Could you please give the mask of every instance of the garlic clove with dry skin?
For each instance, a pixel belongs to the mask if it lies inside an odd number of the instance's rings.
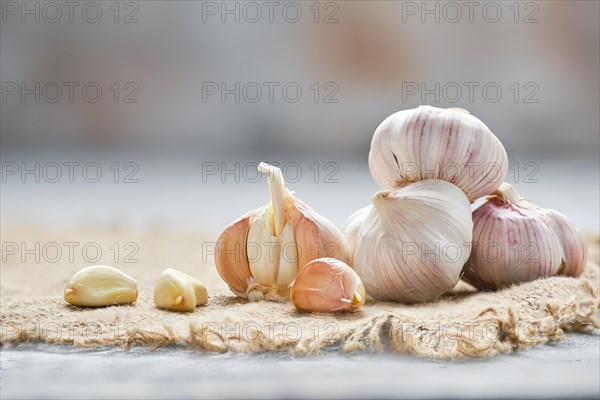
[[[258,171],[269,174],[269,184],[271,199],[269,204],[246,214],[224,229],[218,239],[215,254],[215,263],[219,274],[235,295],[255,301],[264,299],[271,300],[283,300],[289,298],[289,291],[300,267],[317,258],[327,256],[348,262],[348,249],[343,235],[333,223],[315,212],[286,189],[281,169],[264,163],[259,163]]]
[[[332,258],[321,258],[310,262],[301,269],[292,287],[290,297],[293,304],[299,310],[314,312],[330,312],[355,311],[363,305],[365,300],[365,290],[359,276],[345,262]]]
[[[508,167],[508,159],[504,147],[484,123],[474,116],[460,109],[445,109],[428,106],[421,106],[415,109],[401,111],[391,115],[380,124],[374,134],[369,155],[369,166],[373,177],[380,186],[387,189],[399,188],[411,183],[427,179],[441,179],[455,184],[467,194],[471,202],[494,191],[504,181]]]
[[[136,280],[117,269],[109,266],[99,265],[93,265],[85,268],[77,272],[68,282],[64,291],[64,299],[69,303],[78,306],[84,306],[95,307],[122,304],[134,303],[137,299],[138,295],[137,284]]]
[[[581,274],[586,263],[587,248],[584,238],[573,223],[564,215],[554,210],[543,209],[521,198],[513,187],[507,183],[503,183],[492,195],[488,196],[487,201],[473,212],[473,221],[474,225],[472,253],[464,269],[464,280],[481,289],[496,289],[506,287],[516,283],[530,281],[539,278],[557,275],[576,276]]]
[[[166,268],[160,275],[155,286],[153,296],[155,305],[160,308],[178,311],[193,311],[199,305],[207,304],[208,300],[208,296],[206,288],[195,278],[178,270],[171,268]]]
[[[546,209],[543,217],[552,229],[560,243],[563,251],[563,256],[561,266],[558,272],[559,275],[577,277],[583,273],[587,260],[587,253],[588,249],[585,239],[574,223],[563,214],[555,210],[550,209]]]
[[[231,291],[238,297],[247,297],[247,292],[248,284],[252,278],[247,252],[248,235],[251,222],[263,211],[260,209],[249,212],[232,223],[221,232],[216,244],[215,263],[219,274],[223,280],[227,283]]]
[[[373,205],[358,231],[353,267],[362,280],[369,295],[378,300],[392,300],[410,303],[429,301],[452,289],[458,281],[463,267],[469,256],[472,236],[472,223],[470,203],[465,195],[457,186],[442,180],[423,180],[393,191],[378,192],[373,197]]]

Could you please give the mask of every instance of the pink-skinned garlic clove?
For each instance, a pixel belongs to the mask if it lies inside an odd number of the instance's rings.
[[[301,269],[292,287],[290,297],[293,304],[298,310],[313,312],[333,312],[356,311],[362,306],[365,300],[365,290],[361,280],[354,270],[342,261],[332,258],[321,258],[310,262]]]

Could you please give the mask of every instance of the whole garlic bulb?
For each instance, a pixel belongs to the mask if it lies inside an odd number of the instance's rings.
[[[250,212],[240,218],[223,230],[217,242],[215,261],[218,273],[236,295],[254,301],[264,299],[273,300],[288,299],[289,290],[296,277],[299,267],[315,259],[326,256],[335,258],[348,263],[348,250],[344,237],[338,228],[328,220],[314,211],[286,189],[284,180],[280,169],[261,162],[258,167],[259,171],[269,174],[269,182],[271,202],[266,206]]]
[[[481,120],[460,109],[444,109],[428,106],[421,106],[415,109],[406,110],[395,113],[386,118],[377,128],[372,139],[369,157],[369,166],[373,177],[380,186],[386,189],[392,189],[402,187],[413,182],[429,179],[440,179],[453,183],[462,189],[472,202],[477,198],[491,193],[504,181],[508,167],[508,160],[506,152],[502,144]]]
[[[365,300],[365,289],[359,277],[353,269],[342,261],[332,258],[319,258],[302,267],[291,289],[290,297],[293,304],[299,310],[315,312],[330,312],[355,311],[362,306]]]
[[[353,265],[354,255],[356,247],[356,243],[358,238],[358,233],[363,222],[370,211],[372,206],[367,206],[358,210],[349,216],[343,226],[342,231],[348,245],[350,265]]]
[[[431,300],[453,288],[458,281],[462,269],[469,256],[472,233],[472,223],[470,203],[464,193],[456,186],[445,181],[431,180],[423,180],[393,191],[378,192],[373,197],[373,206],[359,229],[353,266],[365,285],[368,294],[377,300],[393,300],[411,303]]]
[[[489,197],[486,202],[473,212],[473,221],[474,225],[472,253],[464,269],[466,281],[481,289],[495,289],[505,287],[515,283],[530,281],[538,278],[556,275],[579,276],[585,267],[587,248],[584,238],[573,223],[564,215],[554,210],[543,209],[522,199],[511,185],[504,183]]]

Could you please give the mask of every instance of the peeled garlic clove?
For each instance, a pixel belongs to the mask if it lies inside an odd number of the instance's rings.
[[[473,212],[473,220],[474,224],[472,253],[464,269],[466,281],[481,289],[496,289],[505,287],[515,283],[530,281],[538,278],[559,275],[577,276],[582,272],[585,265],[587,249],[583,236],[569,219],[556,211],[543,209],[522,199],[511,185],[503,183],[487,200],[484,204]]]
[[[160,275],[154,289],[154,303],[160,308],[178,311],[193,311],[197,305],[205,305],[208,301],[207,290],[198,280],[191,276],[178,270],[171,268],[166,268]]]
[[[271,202],[267,205],[249,213],[234,222],[223,231],[218,240],[215,255],[215,263],[219,274],[237,296],[247,298],[253,301],[265,299],[272,300],[288,299],[290,287],[297,275],[299,267],[319,257],[329,256],[348,262],[348,249],[342,234],[330,221],[315,212],[286,189],[284,180],[280,169],[261,162],[258,167],[259,171],[269,174],[269,183]]]
[[[479,197],[490,194],[504,181],[508,167],[508,159],[504,147],[483,122],[463,110],[445,109],[427,106],[421,106],[415,109],[401,111],[391,115],[382,122],[376,130],[372,139],[369,157],[369,166],[374,179],[382,187],[388,189],[399,188],[411,183],[428,179],[440,179],[453,183],[462,189],[472,202]]]
[[[127,304],[135,302],[138,296],[137,284],[136,280],[117,269],[112,267],[101,265],[96,265],[84,268],[75,274],[68,283],[64,291],[64,299],[69,303],[78,306],[88,306],[92,307],[105,306],[117,304]]]
[[[362,306],[365,300],[365,292],[363,284],[355,271],[342,261],[332,258],[319,258],[302,267],[292,287],[290,297],[293,304],[299,310],[315,312],[332,312],[355,311]]]
[[[369,295],[378,300],[393,300],[411,303],[431,300],[453,288],[458,281],[462,268],[469,256],[472,236],[472,223],[470,203],[464,193],[456,186],[445,181],[423,180],[391,192],[387,191],[376,193],[373,198],[373,206],[358,231],[353,267],[362,280]]]
[[[348,245],[350,264],[352,266],[354,262],[354,255],[356,247],[356,243],[358,238],[358,233],[360,228],[367,216],[371,210],[371,206],[367,206],[358,210],[349,216],[346,221],[342,229],[345,238]]]

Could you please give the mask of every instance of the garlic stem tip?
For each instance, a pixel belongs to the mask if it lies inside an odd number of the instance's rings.
[[[271,173],[276,167],[273,166],[264,162],[260,162],[257,167],[258,171],[264,173]]]
[[[471,113],[467,109],[459,107],[454,107],[449,109],[451,110],[464,113],[465,114],[470,115]]]
[[[376,193],[372,196],[372,201],[376,208],[377,208],[385,203],[385,201],[389,195],[391,191],[380,191]]]

